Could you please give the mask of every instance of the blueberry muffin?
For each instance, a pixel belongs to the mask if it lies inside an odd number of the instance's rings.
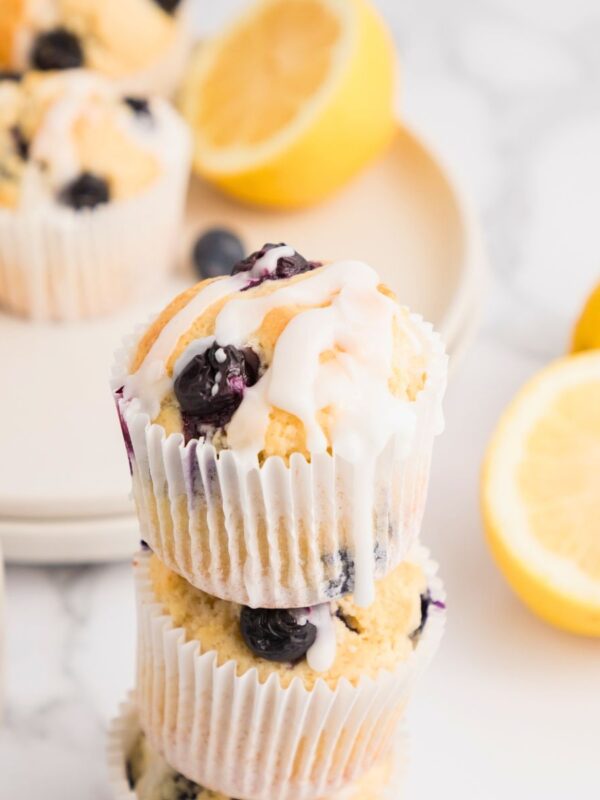
[[[154,554],[150,562],[150,573],[154,595],[176,627],[185,629],[187,640],[199,640],[203,652],[216,651],[218,666],[234,661],[238,677],[253,669],[264,684],[273,673],[277,675],[282,686],[287,687],[298,677],[309,691],[319,679],[334,689],[343,677],[354,686],[366,675],[375,677],[380,670],[392,671],[413,652],[426,625],[432,603],[436,610],[444,606],[438,598],[433,601],[422,566],[415,561],[405,560],[384,578],[377,582],[375,602],[366,608],[358,607],[350,594],[323,606],[294,609],[255,609],[218,599],[194,587],[167,567]]]
[[[40,204],[49,204],[79,210],[128,199],[143,192],[157,180],[163,168],[157,147],[167,145],[164,128],[159,121],[164,109],[152,108],[156,101],[119,95],[111,85],[87,72],[49,77],[31,74],[20,81],[14,79],[0,80],[0,129],[3,168],[0,174],[0,202],[3,207],[31,209]]]
[[[127,768],[128,781],[131,789],[139,800],[231,800],[225,795],[200,786],[171,768],[160,754],[153,749],[142,733],[135,744],[128,761]],[[385,789],[390,781],[393,770],[393,758],[389,756],[376,766],[354,785],[343,791],[322,800],[382,800]]]
[[[444,384],[445,356],[430,327],[403,308],[369,265],[356,261],[322,262],[304,257],[286,244],[268,244],[234,266],[232,275],[202,282],[180,295],[155,319],[117,369],[114,383],[133,475],[135,497],[144,534],[163,561],[195,585],[217,596],[254,606],[295,607],[314,605],[352,590],[365,605],[373,598],[374,580],[388,573],[408,550],[420,524],[432,446]]]
[[[17,75],[0,78],[0,302],[21,313],[53,318],[88,316],[110,310],[137,291],[138,269],[152,280],[153,268],[163,272],[181,212],[189,165],[188,133],[175,111],[162,99],[123,95],[103,78],[83,70],[49,74],[31,73],[19,80]],[[149,237],[140,242],[138,234],[142,220]],[[147,222],[160,213],[151,234]],[[160,207],[164,201],[171,204],[166,210]]]
[[[9,0],[0,6],[0,70],[59,70],[85,68],[100,72],[113,79],[130,82],[144,80],[135,88],[161,93],[159,84],[166,78],[170,84],[174,79],[172,60],[176,59],[179,71],[180,59],[176,51],[182,49],[184,33],[187,39],[189,23],[185,10],[186,0]]]
[[[141,727],[151,743],[175,770],[201,786],[217,787],[226,797],[251,797],[257,800],[309,800],[335,794],[361,778],[390,753],[416,682],[439,644],[445,616],[442,588],[426,552],[416,551],[378,583],[374,603],[366,610],[348,596],[318,607],[294,609],[254,609],[217,599],[196,588],[164,566],[155,555],[142,551],[135,560],[136,588],[138,603],[137,702]]]

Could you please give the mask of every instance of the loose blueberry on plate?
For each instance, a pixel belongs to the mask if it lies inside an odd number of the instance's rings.
[[[244,258],[244,248],[240,239],[231,231],[224,228],[213,228],[200,236],[194,244],[192,255],[193,265],[199,277],[203,279],[216,277],[230,274],[234,265]]]
[[[223,347],[216,342],[203,353],[194,356],[178,375],[174,383],[174,390],[183,416],[186,439],[192,438],[200,432],[192,427],[210,426],[222,427],[229,421],[240,404],[246,388],[255,384],[259,376],[259,358],[250,347],[240,350],[231,345]]]
[[[75,179],[62,188],[59,194],[59,201],[63,204],[71,207],[76,210],[87,209],[91,209],[110,200],[110,193],[108,184],[105,179],[90,172],[83,172]]]
[[[152,114],[150,108],[148,99],[141,97],[127,96],[122,99],[136,115],[151,118]]]
[[[39,70],[60,70],[76,68],[82,66],[84,61],[82,48],[77,36],[65,28],[60,27],[43,33],[38,36],[34,45],[31,57],[32,65]]]
[[[304,658],[316,639],[318,628],[308,621],[299,621],[295,614],[288,610],[274,609],[253,609],[243,606],[240,618],[240,630],[245,643],[254,654],[269,661],[287,663],[295,663]]]
[[[166,13],[173,14],[179,5],[181,0],[154,0]]]

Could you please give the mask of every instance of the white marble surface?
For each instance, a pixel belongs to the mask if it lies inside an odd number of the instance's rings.
[[[592,0],[380,0],[403,52],[404,115],[436,144],[471,193],[483,221],[493,269],[481,332],[453,379],[447,398],[447,430],[437,448],[424,537],[441,563],[450,598],[450,621],[444,645],[412,708],[413,754],[408,797],[428,800],[436,796],[519,800],[600,797],[600,643],[571,638],[539,623],[513,597],[492,564],[483,543],[478,506],[478,473],[484,447],[498,414],[519,385],[542,364],[565,349],[572,318],[600,271],[600,3]],[[7,686],[4,727],[0,734],[0,800],[59,800],[109,800],[103,753],[105,724],[132,682],[134,637],[132,585],[127,564],[93,568],[47,569],[8,568],[7,580]],[[208,26],[241,2],[228,2],[211,11]]]

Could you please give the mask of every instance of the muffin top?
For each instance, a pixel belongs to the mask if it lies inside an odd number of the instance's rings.
[[[123,200],[142,192],[158,179],[170,157],[169,147],[180,140],[180,122],[164,100],[124,97],[106,80],[84,70],[57,73],[30,73],[20,80],[17,75],[0,77],[0,206],[34,208],[42,204],[53,203],[74,209],[90,208],[115,200]]]
[[[418,560],[410,557],[377,583],[374,602],[369,607],[359,607],[351,595],[335,601],[305,609],[253,609],[214,597],[194,587],[152,555],[149,562],[149,575],[155,597],[172,619],[175,626],[185,629],[188,640],[199,640],[203,652],[216,651],[219,666],[234,660],[239,676],[255,668],[260,681],[265,683],[274,672],[285,688],[297,677],[309,691],[320,678],[334,689],[343,677],[356,686],[363,676],[376,677],[381,670],[393,671],[412,654],[427,620],[432,600],[428,589],[426,576]]]
[[[204,788],[170,767],[162,756],[153,748],[144,735],[140,734],[131,751],[127,765],[127,773],[130,787],[135,793],[138,800],[231,800],[224,795]],[[390,755],[375,766],[355,784],[329,800],[380,800],[393,772],[393,757]]]
[[[203,281],[179,296],[163,311],[139,340],[124,375],[116,377],[117,387],[129,407],[146,414],[168,434],[183,433],[185,440],[198,439],[211,443],[218,449],[228,448],[253,465],[275,455],[287,460],[297,452],[309,460],[314,453],[334,453],[351,462],[376,456],[396,433],[411,438],[414,427],[414,401],[426,382],[427,345],[407,310],[399,305],[390,289],[381,283],[374,269],[360,261],[340,261],[324,264],[306,259],[287,245],[267,245],[236,265],[231,276]]]
[[[135,793],[138,800],[231,800],[228,797],[200,786],[169,766],[162,755],[153,748],[144,735],[140,734],[129,756],[127,771],[130,787]],[[391,778],[393,771],[393,756],[391,755],[381,761],[353,785],[331,797],[330,800],[381,800],[383,793]]]
[[[0,5],[0,69],[21,69],[52,70],[85,67],[112,77],[120,77],[140,70],[161,56],[174,42],[176,30],[176,13],[181,3],[177,0],[4,0]]]

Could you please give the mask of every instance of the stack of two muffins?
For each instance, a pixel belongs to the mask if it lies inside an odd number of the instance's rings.
[[[401,307],[370,266],[357,261],[313,263],[285,245],[267,245],[234,267],[232,276],[203,282],[181,295],[145,330],[129,342],[117,361],[114,390],[131,467],[135,499],[145,546],[135,559],[139,622],[136,713],[142,733],[135,743],[131,727],[118,765],[139,798],[242,798],[246,800],[315,800],[319,798],[381,798],[391,772],[394,740],[413,686],[440,640],[444,618],[442,589],[433,563],[416,543],[424,506],[433,438],[439,427],[446,368],[444,350],[430,326]]]

